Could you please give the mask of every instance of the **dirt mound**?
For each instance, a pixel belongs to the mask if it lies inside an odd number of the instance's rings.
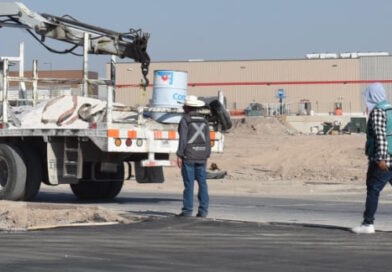
[[[261,128],[257,133],[249,133],[247,125],[226,135],[224,154],[214,154],[210,161],[215,162],[224,170],[229,172],[228,179],[240,181],[251,180],[261,182],[271,180],[291,180],[337,182],[350,182],[365,179],[367,159],[364,154],[364,147],[365,137],[361,135],[326,136],[304,135],[298,135],[290,136],[285,133],[285,126],[268,119],[267,123],[260,124],[256,127]],[[270,131],[264,131],[271,127]]]
[[[118,212],[107,210],[100,207],[85,206],[56,204],[32,203],[4,201],[0,201],[0,230],[4,231],[17,230],[25,230],[61,226],[66,226],[74,224],[105,223],[111,222],[128,223],[138,221],[138,219],[126,217]]]
[[[237,135],[247,133],[254,135],[289,135],[296,134],[295,130],[286,126],[282,123],[275,117],[244,117],[238,118],[233,119],[233,126],[230,132]]]
[[[259,118],[246,118],[245,121],[238,120],[234,122],[234,126],[225,136],[225,143],[224,152],[220,154],[213,153],[208,163],[216,163],[221,170],[227,171],[228,174],[222,182],[229,181],[251,188],[254,183],[260,184],[270,181],[293,181],[314,182],[322,184],[364,182],[367,168],[367,159],[364,153],[365,135],[360,134],[344,135],[313,135],[291,134],[291,130],[274,118],[257,117]],[[165,169],[167,180],[181,179],[180,171],[174,167],[173,169]]]

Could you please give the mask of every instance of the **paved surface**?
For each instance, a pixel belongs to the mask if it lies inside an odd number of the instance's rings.
[[[130,192],[125,190],[117,200],[98,204],[107,208],[153,216],[147,221],[135,224],[82,228],[68,228],[29,232],[13,233],[0,232],[0,271],[117,271],[303,271],[386,271],[392,264],[391,254],[392,248],[392,232],[378,232],[373,235],[355,235],[346,228],[357,224],[360,220],[363,207],[363,194],[351,194],[335,196],[315,197],[310,196],[305,199],[292,199],[286,198],[211,196],[210,219],[180,218],[173,216],[181,209],[182,199],[181,194],[159,194]],[[80,203],[65,186],[62,190],[46,188],[39,194],[37,201],[57,203]],[[389,226],[392,220],[392,203],[388,201],[388,195],[383,197],[377,219],[377,229],[392,230]],[[99,203],[84,203],[84,205],[95,205]]]
[[[387,271],[392,263],[390,256],[392,249],[392,233],[380,233],[370,236],[359,236],[342,229],[306,227],[295,225],[266,225],[254,223],[224,222],[191,218],[192,219],[169,217],[136,224],[86,228],[69,228],[23,233],[0,233],[0,263],[2,272],[11,271],[127,271],[329,271]]]
[[[258,222],[304,223],[311,224],[343,227],[350,228],[357,225],[361,222],[364,205],[364,192],[352,193],[327,196],[309,196],[297,199],[273,197],[255,197],[211,196],[210,205],[210,218]],[[181,194],[171,194],[137,193],[125,190],[119,196],[115,201],[100,203],[98,204],[107,208],[130,212],[139,212],[143,214],[160,215],[165,216],[179,213],[182,206],[182,198]],[[378,211],[376,217],[376,229],[386,231],[392,231],[392,202],[387,200],[392,200],[389,190],[385,190],[382,195]],[[52,191],[47,189],[38,195],[37,201],[69,203],[79,203],[68,189],[65,186],[63,191]],[[96,203],[86,203],[95,205]]]

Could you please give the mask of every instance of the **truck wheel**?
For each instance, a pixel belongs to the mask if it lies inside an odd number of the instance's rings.
[[[70,186],[72,191],[77,198],[81,200],[91,200],[102,199],[105,192],[106,186],[107,188],[106,182],[86,181],[82,181],[77,184],[71,184]]]
[[[221,124],[223,132],[231,128],[232,126],[232,122],[229,114],[222,104],[218,100],[214,100],[209,104],[211,112],[217,119],[220,124]]]
[[[24,158],[25,163],[27,168],[27,173],[25,189],[25,193],[23,199],[25,201],[31,201],[38,194],[41,184],[43,177],[42,165],[41,158],[37,150],[27,145],[23,145],[22,147]]]
[[[23,159],[21,150],[17,147],[12,145],[6,144],[0,144],[0,199],[11,200],[22,200],[24,196],[25,191],[26,179],[26,166]]]
[[[105,199],[112,199],[116,197],[120,192],[123,186],[124,180],[124,164],[120,163],[117,168],[117,172],[113,173],[102,173],[100,172],[96,173],[97,180],[98,179],[103,179],[110,180],[107,182],[103,182],[108,187],[106,187],[102,196]]]
[[[106,173],[96,172],[96,179],[108,180],[106,181],[96,181],[86,180],[82,181],[77,184],[71,184],[71,189],[75,195],[77,197],[82,200],[110,199],[115,198],[120,192],[122,188],[124,180],[124,168],[123,163],[118,165],[118,171],[114,173]]]
[[[110,181],[112,182],[108,182],[108,188],[105,192],[103,196],[104,199],[112,199],[116,197],[120,192],[123,186],[124,181]]]

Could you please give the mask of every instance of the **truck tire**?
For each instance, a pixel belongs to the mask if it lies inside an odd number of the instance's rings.
[[[104,199],[112,199],[116,197],[120,192],[123,186],[125,173],[124,172],[124,166],[122,162],[118,167],[118,171],[115,173],[110,173],[112,181],[108,182],[108,187],[105,191],[104,195],[103,196]]]
[[[26,177],[26,171],[27,173],[25,162],[24,162],[21,150],[17,147],[12,145],[6,144],[0,144],[0,199],[7,200],[12,200],[17,201],[23,199],[25,193]]]
[[[105,190],[105,192],[103,196],[104,199],[112,199],[114,198],[120,193],[123,186],[124,181],[123,180],[121,181],[111,181],[107,190]]]
[[[25,201],[29,201],[33,200],[36,195],[38,194],[41,184],[43,178],[43,174],[41,157],[36,149],[26,144],[22,146],[23,153],[24,157],[24,161],[27,169],[27,173],[25,189],[25,193],[23,199]]]
[[[118,167],[118,171],[114,173],[96,173],[96,179],[104,179],[109,181],[99,181],[85,180],[81,181],[77,184],[71,184],[71,189],[75,196],[81,200],[89,200],[108,199],[112,199],[116,197],[120,192],[122,188],[124,180],[124,167],[122,163]]]
[[[70,185],[72,191],[77,198],[81,200],[94,200],[102,198],[105,189],[102,183],[103,182],[87,181],[82,181],[78,183]]]
[[[209,104],[212,115],[216,118],[221,125],[222,126],[222,130],[225,131],[231,128],[232,126],[232,122],[229,114],[224,107],[218,100],[214,100]]]

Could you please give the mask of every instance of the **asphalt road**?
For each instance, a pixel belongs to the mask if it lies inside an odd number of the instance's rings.
[[[69,228],[19,233],[0,233],[0,268],[1,272],[14,271],[117,271],[286,271],[387,271],[392,263],[391,255],[392,247],[392,233],[382,232],[369,236],[360,236],[338,228],[321,228],[296,225],[268,225],[252,223],[207,220],[193,218],[189,219],[170,216],[135,224],[82,228]]]
[[[273,197],[221,196],[211,195],[209,217],[217,219],[233,220],[264,223],[271,222],[308,224],[343,227],[350,228],[357,225],[361,222],[364,205],[364,192],[341,194],[330,196],[313,196],[294,198]],[[181,194],[147,193],[137,193],[125,190],[114,201],[91,203],[84,203],[87,205],[94,205],[98,204],[106,208],[149,215],[164,216],[171,216],[180,212],[182,205],[182,198]],[[380,202],[379,209],[376,216],[376,229],[386,231],[392,231],[392,207],[391,196],[389,190],[385,190],[380,198]],[[80,203],[66,187],[64,190],[51,191],[50,189],[43,190],[37,197],[37,201],[64,203]],[[197,202],[195,199],[195,207],[197,207]]]
[[[127,225],[118,225],[101,227],[67,228],[30,232],[10,233],[0,232],[0,271],[117,271],[314,271],[386,271],[392,263],[391,255],[392,247],[392,232],[380,231],[373,235],[356,235],[350,232],[348,228],[359,223],[363,207],[363,194],[353,194],[299,198],[211,196],[210,219],[180,218],[173,216],[180,211],[182,198],[180,194],[137,193],[124,190],[115,201],[88,203],[78,201],[67,188],[62,189],[44,188],[37,198],[37,202],[62,203],[80,203],[84,205],[99,205],[112,209],[152,216],[148,221]],[[379,229],[391,230],[392,214],[392,205],[387,195],[382,197],[376,225]]]

